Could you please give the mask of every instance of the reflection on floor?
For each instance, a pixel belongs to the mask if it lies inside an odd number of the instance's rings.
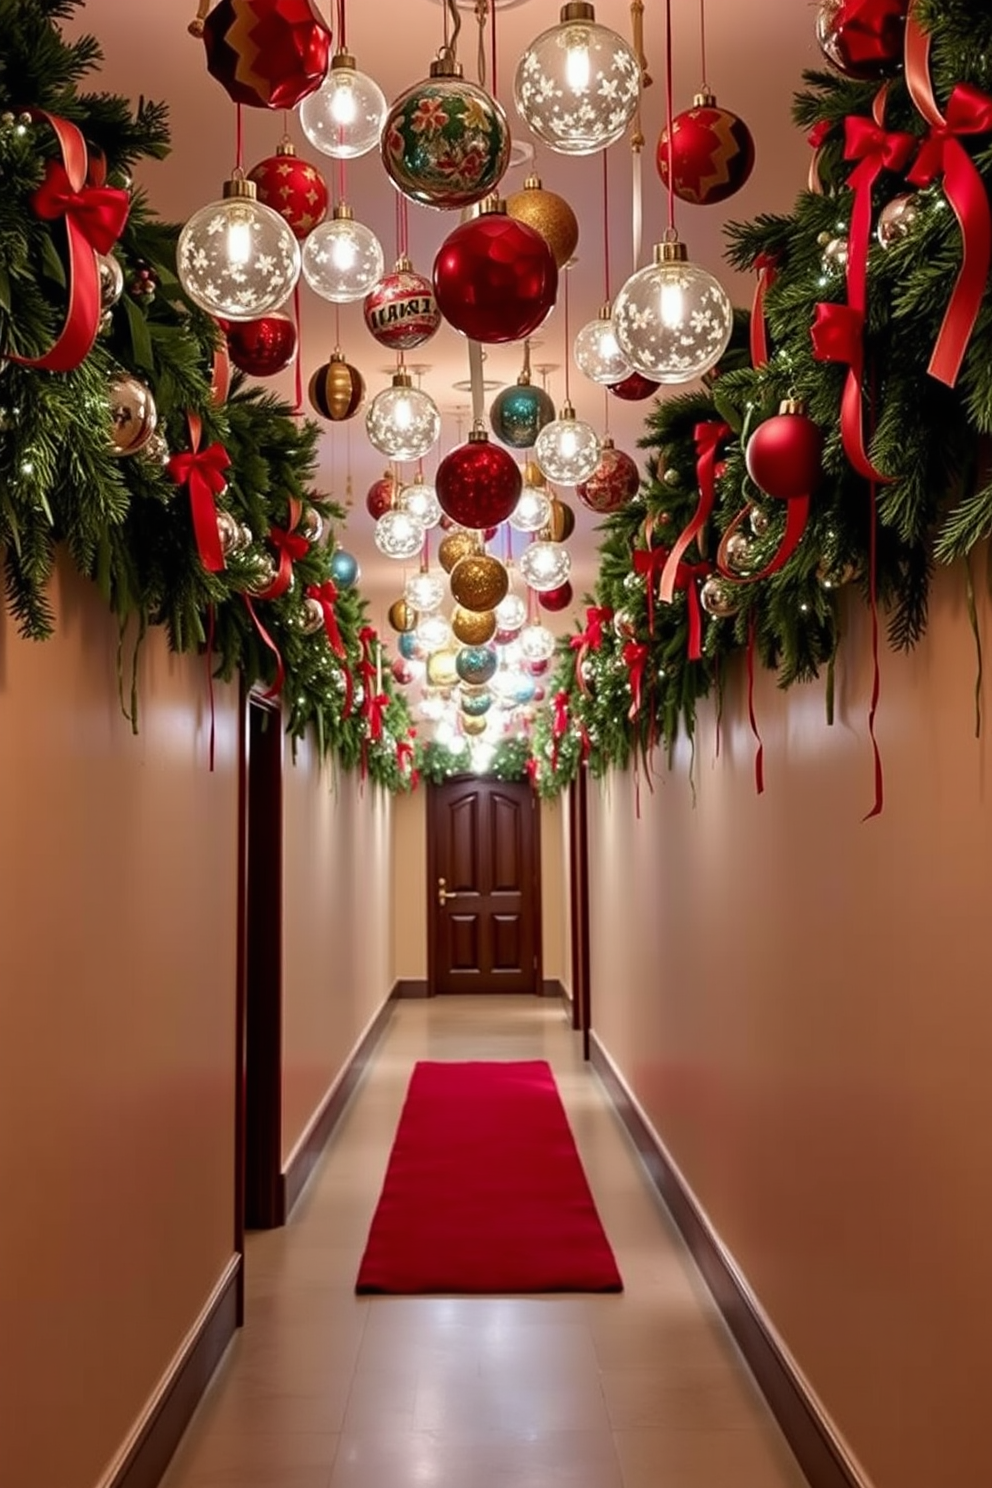
[[[806,1488],[806,1484],[595,1078],[588,1070],[558,1001],[525,998],[463,998],[400,1002],[364,1079],[287,1228],[248,1237],[246,1318],[162,1483],[162,1488],[531,1488]],[[532,1298],[355,1298],[353,1285],[412,1065],[419,1058],[548,1059],[553,1067],[590,1183],[626,1285],[623,1295]]]

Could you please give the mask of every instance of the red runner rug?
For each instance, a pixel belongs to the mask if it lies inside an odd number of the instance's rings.
[[[622,1281],[600,1221],[549,1065],[544,1061],[519,1062],[419,1062],[414,1069],[356,1285],[358,1293],[525,1293],[622,1290]]]

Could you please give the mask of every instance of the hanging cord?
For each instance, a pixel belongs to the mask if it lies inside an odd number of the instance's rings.
[[[469,340],[468,345],[472,406],[472,415],[473,427],[484,427],[484,362],[482,346],[478,341]]]
[[[488,0],[476,0],[475,7],[475,13],[478,26],[477,73],[480,87],[485,88],[486,82],[487,59],[486,54],[486,30],[488,18]]]
[[[700,0],[699,9],[700,53],[700,60],[702,80],[701,92],[709,93],[707,58],[705,0]]]
[[[639,268],[641,255],[643,220],[642,154],[645,141],[642,123],[640,97],[632,123],[630,139],[632,156],[632,258],[634,272]],[[644,7],[643,0],[632,0],[631,7],[632,46],[641,71],[641,94],[653,81],[648,72],[643,37],[643,21]]]
[[[609,197],[607,153],[604,149],[602,153],[603,165],[603,202],[604,224],[604,303],[611,306],[610,243],[609,218]]]
[[[674,179],[674,130],[672,20],[672,0],[666,0],[666,115],[668,170],[668,230],[671,235],[676,236]]]
[[[453,59],[457,59],[458,40],[462,22],[456,0],[445,0],[444,23],[445,49],[449,51]],[[449,29],[449,16],[450,18],[450,32]]]
[[[564,272],[564,294],[563,298],[564,310],[564,378],[565,404],[570,405],[570,362],[571,354],[570,331],[570,313],[569,272],[567,267]]]
[[[337,12],[338,46],[341,51],[347,51],[346,34],[346,5],[345,0],[337,0]]]
[[[497,7],[496,0],[491,0],[490,12],[491,16],[491,95],[495,101],[498,97],[497,48]]]
[[[243,172],[243,109],[241,103],[236,103],[236,168],[239,172]]]
[[[304,417],[303,400],[303,385],[302,356],[303,352],[302,335],[301,300],[299,283],[298,281],[293,294],[293,310],[297,339],[295,358],[294,387],[294,406],[292,413],[294,417]]]
[[[524,340],[523,349],[523,360],[520,377],[529,382],[531,378],[531,348],[529,337]]]

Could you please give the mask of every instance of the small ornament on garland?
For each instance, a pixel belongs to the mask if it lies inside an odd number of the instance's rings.
[[[123,373],[110,378],[108,385],[108,400],[110,412],[110,439],[111,453],[119,457],[127,457],[140,453],[151,440],[157,426],[157,412],[153,396],[149,388],[136,377]]]
[[[332,555],[330,562],[330,571],[332,579],[340,589],[349,589],[355,586],[360,578],[360,569],[357,559],[349,552],[338,547]]]
[[[816,23],[816,37],[825,57],[837,71],[852,79],[869,81],[893,75],[898,70],[903,58],[905,24],[910,0],[820,0]]]
[[[329,361],[316,369],[309,382],[308,393],[310,403],[318,414],[334,422],[343,422],[355,416],[361,407],[365,396],[365,382],[359,370],[348,363],[340,349],[335,349]]]
[[[430,281],[415,271],[409,258],[401,256],[390,273],[383,276],[366,295],[363,304],[365,325],[374,339],[389,350],[400,351],[413,349],[429,341],[440,327],[441,317]]]
[[[304,600],[298,623],[303,635],[312,635],[324,627],[324,610],[319,600],[307,595]]]
[[[319,171],[310,163],[297,157],[294,145],[288,137],[284,136],[274,155],[263,159],[248,172],[247,179],[255,183],[258,200],[281,215],[301,242],[325,218],[328,206],[328,189]]]
[[[737,115],[718,106],[715,97],[709,91],[695,95],[692,107],[674,117],[671,140],[666,126],[662,131],[657,144],[656,163],[662,182],[680,199],[694,204],[709,205],[722,202],[737,192],[749,179],[755,160],[754,142],[747,126]]]
[[[736,575],[746,576],[753,567],[753,557],[751,541],[743,531],[737,531],[728,540],[725,554],[727,565]]]
[[[699,592],[700,605],[707,614],[715,618],[727,618],[736,614],[740,608],[740,597],[735,593],[733,585],[715,575],[707,579],[702,585]]]
[[[917,193],[905,193],[890,200],[880,211],[876,228],[876,238],[881,247],[887,249],[905,239],[912,231],[919,217],[920,209],[919,197]]]
[[[100,303],[102,311],[108,311],[119,301],[124,290],[124,274],[120,262],[114,254],[97,254],[100,288]]]
[[[225,558],[239,555],[244,552],[251,546],[252,536],[249,530],[241,524],[233,514],[226,510],[218,510],[216,517],[218,533],[222,552]]]
[[[763,421],[749,438],[745,451],[745,462],[750,479],[767,495],[786,502],[786,524],[781,540],[772,558],[757,571],[744,574],[735,570],[728,557],[729,547],[746,519],[750,522],[752,510],[750,505],[740,511],[723,534],[717,553],[717,567],[722,575],[742,583],[755,583],[779,571],[793,554],[806,529],[811,496],[822,480],[823,433],[805,411],[805,407],[799,400],[789,399],[783,401],[777,414]]]
[[[605,436],[601,444],[599,463],[590,477],[576,485],[576,494],[586,507],[597,513],[608,514],[619,510],[636,495],[639,489],[640,479],[636,464],[629,455],[616,449],[612,438]]]
[[[844,235],[832,236],[828,233],[821,233],[817,239],[822,251],[821,263],[824,273],[845,273],[848,265],[849,251],[848,238]]]
[[[274,313],[251,321],[226,323],[225,328],[231,362],[247,375],[259,378],[277,375],[291,365],[296,355],[298,338],[294,321],[285,315]]]
[[[324,522],[322,517],[315,507],[308,505],[304,505],[296,530],[309,544],[314,545],[320,542],[324,532]]]
[[[149,304],[154,299],[158,286],[158,278],[153,268],[145,262],[139,262],[132,277],[127,286],[128,293],[135,300]]]
[[[211,11],[202,0],[198,14],[188,30],[204,40],[208,72],[220,82],[234,102],[253,107],[289,110],[321,85],[328,70],[332,34],[311,0],[219,0]]]

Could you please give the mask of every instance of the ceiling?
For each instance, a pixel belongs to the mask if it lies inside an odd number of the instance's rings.
[[[790,121],[790,100],[803,68],[818,63],[811,6],[788,0],[705,0],[709,84],[721,103],[746,119],[756,142],[757,162],[749,182],[731,202],[714,208],[679,205],[678,225],[692,258],[720,276],[736,303],[748,303],[751,286],[720,261],[723,213],[735,219],[788,209],[806,174],[808,149]],[[69,29],[95,33],[105,50],[105,68],[97,87],[170,104],[173,152],[165,162],[146,162],[138,175],[159,215],[180,222],[218,195],[235,162],[235,108],[206,70],[202,45],[187,33],[194,0],[159,0],[136,9],[117,0],[86,0]],[[360,69],[376,78],[388,101],[422,78],[444,37],[441,0],[352,0],[347,9],[347,39]],[[406,568],[377,554],[363,497],[385,463],[367,442],[361,415],[347,424],[323,426],[320,485],[344,502],[350,473],[353,502],[341,541],[359,559],[374,621],[383,627],[387,606],[401,591]],[[568,159],[538,145],[535,165],[511,167],[502,190],[519,190],[528,169],[536,168],[547,188],[567,197],[580,221],[580,242],[570,276],[570,333],[595,316],[604,299],[604,189],[602,156]],[[664,4],[647,0],[643,31],[652,84],[643,99],[643,263],[665,227],[666,201],[654,166],[654,146],[665,115]],[[430,342],[408,355],[443,414],[441,454],[465,437],[471,425],[467,342],[445,326]],[[517,141],[533,142],[512,104],[512,75],[528,42],[559,19],[557,0],[497,0],[497,89]],[[633,270],[632,150],[621,140],[607,154],[612,293]],[[383,243],[387,265],[395,258],[395,194],[375,153],[347,165],[347,200]],[[673,0],[675,109],[686,108],[700,85],[699,0]],[[392,356],[371,338],[356,303],[340,307],[341,347],[365,377],[370,396],[389,383]],[[305,380],[335,346],[335,309],[303,286],[301,345]],[[429,275],[436,251],[459,218],[410,205],[410,252],[416,269]],[[564,314],[560,303],[533,339],[533,362],[551,367],[546,384],[557,405],[564,399]],[[577,529],[570,543],[576,604],[595,579],[596,521],[566,488],[559,493],[576,508]],[[283,131],[282,114],[247,108],[244,112],[245,166],[273,153]],[[609,419],[615,442],[634,456],[648,405],[609,398]],[[606,394],[572,368],[571,397],[579,415],[603,431]],[[486,348],[485,376],[494,386],[514,382],[521,366],[521,347],[512,345]],[[476,77],[478,27],[473,0],[458,0],[463,17],[459,54],[468,77]],[[630,38],[630,7],[622,0],[597,0],[596,19]],[[334,163],[314,153],[291,117],[289,129],[303,154],[329,175]],[[272,380],[280,392],[292,397],[292,377]],[[329,19],[331,0],[316,0],[317,8]]]

